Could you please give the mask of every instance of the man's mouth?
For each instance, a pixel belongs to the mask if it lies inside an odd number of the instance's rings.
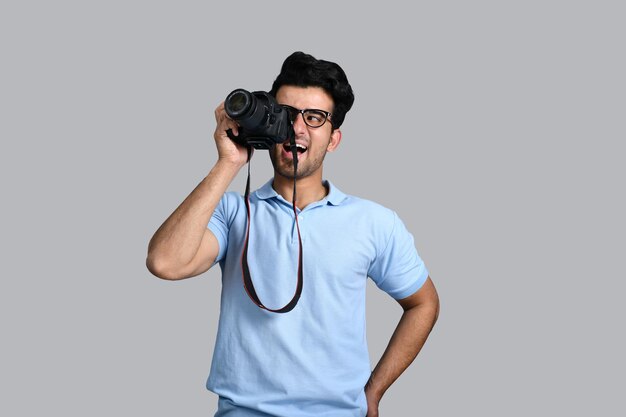
[[[296,148],[298,153],[301,154],[305,153],[306,152],[308,148],[302,144],[296,143]],[[291,146],[289,142],[290,141],[287,141],[283,143],[283,148],[287,153],[291,154]]]

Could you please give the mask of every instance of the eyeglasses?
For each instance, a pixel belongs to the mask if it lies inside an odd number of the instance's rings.
[[[314,128],[318,128],[322,126],[328,120],[332,125],[332,121],[329,119],[332,113],[317,109],[308,109],[300,110],[290,106],[286,105],[281,105],[288,112],[291,122],[293,123],[299,114],[302,114],[305,124],[310,127]]]

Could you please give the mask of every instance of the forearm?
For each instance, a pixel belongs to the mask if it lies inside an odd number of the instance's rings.
[[[237,173],[240,167],[235,164],[219,160],[210,172],[157,230],[149,243],[147,264],[150,271],[170,271],[180,269],[191,261],[198,251],[208,223],[218,203]]]
[[[408,367],[416,357],[426,341],[435,323],[438,313],[438,301],[429,302],[405,310],[398,324],[382,357],[374,369],[366,386],[366,393],[377,402],[381,399],[385,392],[392,384]]]

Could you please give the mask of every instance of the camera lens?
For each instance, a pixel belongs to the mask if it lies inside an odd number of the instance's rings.
[[[252,105],[253,98],[252,94],[247,91],[242,89],[238,89],[229,94],[225,101],[225,110],[228,115],[232,118],[236,120],[242,116],[247,113]]]

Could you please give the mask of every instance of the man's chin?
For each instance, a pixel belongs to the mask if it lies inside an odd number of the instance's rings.
[[[282,168],[276,169],[278,168],[274,167],[274,171],[275,175],[279,175],[284,178],[291,180],[293,180],[294,176],[293,167],[290,168],[292,169],[286,169]],[[300,178],[301,176],[299,172],[296,178]]]

